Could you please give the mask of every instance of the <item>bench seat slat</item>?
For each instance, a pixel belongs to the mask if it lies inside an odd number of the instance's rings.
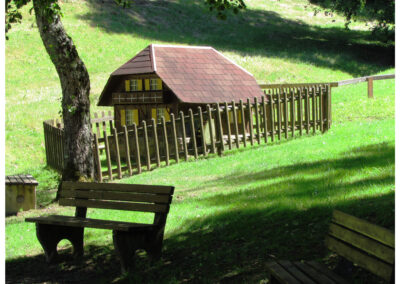
[[[68,198],[80,198],[93,199],[110,200],[127,201],[146,202],[150,202],[164,204],[169,204],[172,198],[168,195],[161,195],[141,193],[116,192],[98,191],[80,190],[76,189],[77,190],[62,190],[59,197]]]
[[[333,217],[332,221],[344,227],[350,228],[352,230],[358,232],[371,238],[379,241],[393,248],[395,247],[395,240],[394,233],[389,230],[353,216],[334,209],[333,213]]]
[[[131,184],[102,183],[88,182],[74,182],[64,181],[62,185],[62,190],[69,190],[78,189],[85,190],[114,191],[125,192],[148,193],[159,194],[172,195],[174,191],[174,187],[168,186],[143,185]]]
[[[375,256],[380,259],[388,263],[393,264],[394,262],[394,249],[384,245],[381,243],[369,238],[359,234],[353,231],[335,224],[331,223],[329,230],[329,234],[349,244]]]
[[[306,263],[310,266],[312,267],[319,272],[324,274],[335,281],[335,282],[343,284],[349,284],[349,282],[329,269],[324,265],[315,261],[307,261]]]
[[[392,266],[374,257],[368,255],[353,247],[346,244],[346,243],[342,242],[331,236],[328,236],[326,240],[326,246],[331,250],[351,261],[357,264],[361,267],[368,270],[386,280],[390,282],[392,271]]]
[[[66,206],[86,207],[90,208],[111,209],[119,210],[136,211],[146,212],[161,213],[167,213],[169,210],[169,205],[157,204],[134,203],[126,202],[104,201],[95,200],[73,199],[64,198],[60,198],[59,205]]]
[[[310,277],[305,274],[300,270],[290,261],[288,261],[282,260],[277,262],[286,270],[302,283],[312,284],[316,284],[317,283],[310,278]]]
[[[308,265],[305,263],[299,262],[295,262],[296,267],[302,271],[308,276],[318,283],[331,284],[336,284],[334,283],[336,282],[329,278],[325,275],[317,271],[312,267]]]
[[[271,263],[267,263],[266,267],[272,277],[276,278],[280,283],[289,284],[300,284],[302,283],[298,280],[288,272],[280,265],[276,262],[269,262]]]
[[[61,225],[75,227],[85,227],[101,229],[107,229],[125,231],[129,231],[141,229],[151,229],[155,226],[151,224],[142,224],[125,222],[104,220],[86,218],[82,218],[69,216],[53,215],[48,216],[44,216],[29,218],[24,219],[27,222],[35,222],[43,224],[56,225]]]

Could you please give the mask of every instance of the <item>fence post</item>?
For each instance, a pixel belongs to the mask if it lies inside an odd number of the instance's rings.
[[[118,178],[121,179],[122,177],[121,164],[120,159],[119,142],[118,134],[116,128],[112,128],[113,135],[115,140],[115,144],[116,156],[117,164]]]
[[[244,109],[243,102],[241,99],[239,102],[240,113],[242,122],[241,121],[243,138],[244,147],[246,147],[247,133],[246,134],[245,121],[245,114]]]
[[[153,117],[152,119],[153,134],[155,150],[156,155],[156,159],[157,167],[160,167],[160,162],[159,145],[157,129],[157,126]]]
[[[185,161],[188,161],[188,153],[186,139],[186,133],[185,122],[184,115],[182,111],[180,111],[180,115],[182,131],[182,142],[184,150]]]
[[[103,130],[104,142],[105,144],[106,156],[108,171],[109,179],[112,180],[113,180],[111,164],[110,151],[109,146],[108,139],[107,135],[106,130]]]
[[[368,79],[367,77],[368,85],[368,98],[373,98],[373,79],[374,78],[370,77]]]
[[[100,155],[99,151],[98,138],[96,133],[93,134],[94,140],[94,148],[95,156],[94,154],[96,164],[97,172],[98,181],[101,182],[102,182],[102,175],[101,164]]]
[[[128,168],[129,176],[132,176],[132,171],[130,157],[130,153],[129,142],[128,133],[126,125],[123,126],[124,136],[126,157],[126,161]]]
[[[260,144],[261,140],[260,127],[259,108],[258,101],[257,97],[254,98],[255,107],[256,123],[257,134],[256,139],[257,139],[257,143]]]
[[[234,126],[236,142],[236,148],[239,148],[240,146],[239,136],[238,125],[238,121],[237,117],[235,101],[233,100],[232,99],[231,105],[233,114]]]
[[[147,169],[150,170],[151,168],[151,162],[149,149],[148,134],[146,121],[143,120],[142,123],[142,125],[144,133],[145,146],[146,156]]]
[[[266,94],[264,91],[264,95],[262,97],[262,101],[263,117],[264,133],[265,144],[268,140],[268,133],[267,116],[267,112],[265,100]]]
[[[228,103],[226,102],[224,103],[225,109],[225,114],[227,126],[228,142],[229,150],[233,149],[232,148],[231,132],[230,125],[229,114]]]
[[[139,175],[142,171],[141,166],[140,149],[138,137],[138,129],[136,125],[136,123],[133,123],[134,136],[136,152],[136,162],[138,173]]]
[[[219,103],[216,104],[217,120],[217,128],[219,133],[218,134],[220,142],[221,143],[218,149],[218,154],[222,154],[222,153],[224,150],[224,144],[223,131],[221,117],[221,113]]]
[[[202,142],[203,154],[205,156],[207,156],[207,148],[204,134],[203,115],[202,110],[200,106],[198,106],[198,110],[200,123],[200,129]]]
[[[195,159],[198,159],[197,143],[196,138],[196,134],[194,120],[193,113],[192,109],[189,109],[190,123],[191,132],[192,140],[192,144],[194,149],[194,153]]]
[[[173,113],[170,114],[171,118],[173,139],[174,141],[175,159],[176,163],[179,163],[179,153],[178,144],[176,128],[176,123],[175,118]]]
[[[213,133],[212,128],[212,114],[211,110],[210,105],[207,105],[208,118],[209,124],[209,129],[211,145],[211,153],[215,154],[215,142]]]
[[[166,164],[168,167],[169,163],[169,150],[168,139],[166,126],[165,117],[163,116],[161,117],[162,123],[162,128],[164,140],[165,152],[165,158]]]

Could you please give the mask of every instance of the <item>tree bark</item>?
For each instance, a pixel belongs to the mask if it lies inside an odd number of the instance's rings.
[[[35,13],[37,25],[43,42],[47,52],[56,68],[60,81],[62,89],[62,113],[64,125],[64,168],[62,174],[62,180],[81,181],[93,179],[93,173],[94,169],[92,147],[92,135],[90,117],[90,102],[89,98],[90,86],[89,74],[83,62],[80,58],[72,40],[67,34],[60,19],[60,15],[54,9],[54,5],[58,0],[33,0],[33,5]]]

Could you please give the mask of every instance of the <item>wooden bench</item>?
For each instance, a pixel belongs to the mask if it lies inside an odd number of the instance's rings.
[[[342,212],[335,210],[333,216],[329,229],[329,233],[326,239],[327,248],[339,255],[387,281],[394,283],[394,233],[391,231]],[[303,262],[281,261],[268,262],[266,267],[270,277],[270,283],[291,283],[348,283],[345,279],[334,273],[325,266],[314,261]]]
[[[73,244],[73,252],[76,257],[81,257],[83,253],[83,247],[84,227],[113,230],[113,241],[116,252],[120,259],[123,273],[128,270],[134,254],[137,249],[144,249],[153,258],[159,258],[161,253],[164,231],[172,197],[175,187],[167,186],[137,185],[101,183],[63,182],[60,194],[59,205],[76,207],[75,216],[68,216],[52,215],[24,219],[28,222],[36,222],[37,237],[43,248],[48,262],[52,262],[57,256],[57,245],[61,239],[67,239]],[[86,218],[87,208],[94,208],[149,212],[155,213],[153,224],[134,223]]]

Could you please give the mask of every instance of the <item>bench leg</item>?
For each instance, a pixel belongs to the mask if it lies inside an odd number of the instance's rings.
[[[45,224],[41,224],[37,223],[36,228],[37,237],[42,246],[44,250],[47,262],[52,263],[57,257],[57,244],[63,239],[68,239],[72,243],[73,247],[73,255],[78,258],[83,256],[83,244],[84,228],[62,226]]]
[[[126,232],[114,230],[113,233],[113,240],[116,253],[120,259],[122,272],[124,273],[133,268],[133,258],[136,250],[140,249],[144,249],[149,254],[152,259],[158,259],[161,255],[162,241],[156,241],[160,238],[155,238],[154,232],[143,231],[137,232]]]

